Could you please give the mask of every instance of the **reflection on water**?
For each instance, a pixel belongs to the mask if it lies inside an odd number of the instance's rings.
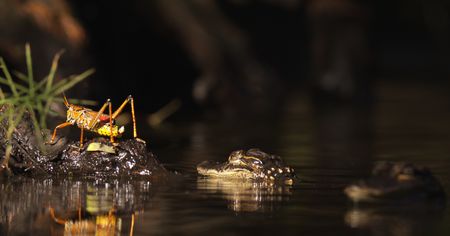
[[[210,178],[198,177],[197,182],[197,189],[206,191],[206,193],[213,195],[217,195],[228,201],[228,208],[236,212],[271,212],[278,208],[281,203],[288,201],[289,197],[291,194],[291,186],[283,185],[275,185],[272,183],[259,182],[236,180],[228,180],[216,178]]]
[[[120,235],[124,232],[122,229],[122,218],[117,216],[114,207],[106,214],[97,213],[93,215],[83,212],[81,208],[77,211],[75,216],[71,218],[67,219],[63,219],[57,216],[53,208],[51,206],[49,209],[49,214],[53,221],[64,227],[59,227],[59,228],[51,226],[51,234],[55,235]],[[133,235],[135,215],[133,212],[131,215],[131,220],[130,224],[129,235]]]
[[[377,206],[379,207],[365,208],[354,207],[345,213],[344,218],[345,223],[352,228],[358,229],[369,230],[375,235],[390,235],[394,236],[415,235],[434,235],[437,233],[435,228],[441,223],[443,216],[442,207],[434,208],[437,206],[408,206],[408,208],[400,208]]]
[[[124,233],[132,234],[134,226],[135,217],[144,212],[145,206],[153,195],[150,181],[141,180],[127,181],[116,180],[78,181],[74,180],[30,179],[25,178],[11,182],[0,184],[2,195],[0,202],[0,233],[5,234],[16,234],[33,232],[39,235],[69,235],[73,234],[96,235],[120,235]]]

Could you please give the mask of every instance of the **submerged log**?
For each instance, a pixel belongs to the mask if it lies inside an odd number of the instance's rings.
[[[57,137],[55,144],[40,144],[39,140],[48,141],[50,137],[50,130],[43,130],[38,134],[35,130],[29,114],[25,113],[22,119],[15,128],[10,139],[5,138],[8,127],[8,119],[3,119],[0,123],[0,162],[3,163],[1,171],[8,170],[11,174],[42,175],[63,175],[80,176],[103,177],[122,177],[126,176],[141,177],[151,177],[165,175],[167,172],[152,152],[148,151],[144,142],[132,139],[121,140],[113,146],[106,138],[98,137],[85,141],[83,148],[80,148],[79,141],[69,141],[64,137]],[[5,161],[5,154],[7,145],[10,143],[12,148],[9,160]],[[0,115],[5,113],[5,106],[0,109]],[[91,144],[98,146],[102,146],[104,148],[92,148]]]

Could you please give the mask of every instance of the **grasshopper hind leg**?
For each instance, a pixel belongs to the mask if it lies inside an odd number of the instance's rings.
[[[133,126],[133,137],[138,141],[145,143],[145,141],[139,138],[138,139],[137,133],[136,120],[135,115],[134,100],[132,96],[130,94],[121,105],[112,115],[112,119],[114,120],[122,111],[127,104],[130,103],[131,109],[132,118]]]
[[[79,129],[81,130],[80,137],[80,149],[84,148],[83,147],[84,135],[84,128],[82,127]]]
[[[110,103],[108,99],[109,115],[109,119],[110,135],[110,140],[111,144],[115,145],[114,141],[113,132],[113,123],[112,112],[112,108],[111,101]]]
[[[55,141],[57,130],[71,125],[73,124],[69,122],[65,122],[61,124],[60,124],[54,128],[54,130],[50,141],[48,142],[45,143],[47,144],[55,144]]]

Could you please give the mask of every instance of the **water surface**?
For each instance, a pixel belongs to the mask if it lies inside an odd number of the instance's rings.
[[[41,179],[19,178],[12,181],[0,183],[0,231],[2,235],[60,235],[83,224],[111,234],[124,235],[180,234],[185,235],[212,233],[222,235],[238,234],[327,235],[367,234],[372,235],[450,235],[450,212],[447,207],[409,208],[389,206],[368,207],[356,206],[349,202],[341,190],[354,180],[368,176],[374,163],[378,161],[408,161],[429,167],[443,185],[448,194],[450,187],[450,124],[450,93],[447,85],[429,85],[391,82],[379,85],[377,100],[372,107],[364,109],[339,105],[316,106],[300,92],[293,93],[282,107],[268,116],[243,116],[239,119],[223,119],[205,118],[167,123],[152,132],[149,146],[169,171],[176,173],[173,178],[163,181],[150,181],[139,179],[116,179],[82,180],[70,177]],[[294,186],[271,186],[253,183],[220,181],[202,178],[196,175],[195,166],[203,160],[225,161],[230,151],[257,147],[267,152],[279,155],[296,170],[299,179]],[[52,218],[51,211],[56,212]]]

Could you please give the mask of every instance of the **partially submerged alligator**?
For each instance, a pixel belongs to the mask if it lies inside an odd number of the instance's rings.
[[[295,178],[295,174],[294,169],[286,165],[279,156],[268,154],[258,149],[251,149],[246,151],[242,150],[232,152],[229,157],[227,162],[223,163],[212,162],[210,161],[205,161],[197,165],[197,170],[200,175],[230,179],[244,179],[269,182],[278,183],[283,183],[288,185],[292,185]]]
[[[42,133],[36,133],[29,114],[25,113],[23,119],[16,127],[9,141],[5,138],[8,126],[7,119],[3,119],[0,123],[0,162],[7,165],[1,166],[0,171],[8,171],[14,174],[22,174],[41,175],[45,174],[58,175],[103,176],[108,177],[131,176],[142,176],[151,177],[167,173],[165,169],[158,161],[153,153],[147,151],[145,143],[132,139],[124,140],[120,141],[113,147],[106,138],[95,138],[87,141],[84,148],[80,148],[79,141],[69,141],[63,137],[57,137],[55,144],[39,144],[39,136],[44,142],[50,140],[50,134],[49,130],[43,130]],[[5,150],[8,142],[12,145],[11,156],[8,162],[4,163]],[[5,107],[0,107],[0,114],[4,111]],[[89,145],[93,143],[95,147]]]
[[[427,168],[415,166],[413,164],[400,162],[401,163],[381,162],[374,167],[372,175],[369,179],[360,181],[356,183],[352,184],[345,188],[344,192],[353,202],[403,202],[420,201],[445,200],[445,193],[440,183],[431,173]]]

